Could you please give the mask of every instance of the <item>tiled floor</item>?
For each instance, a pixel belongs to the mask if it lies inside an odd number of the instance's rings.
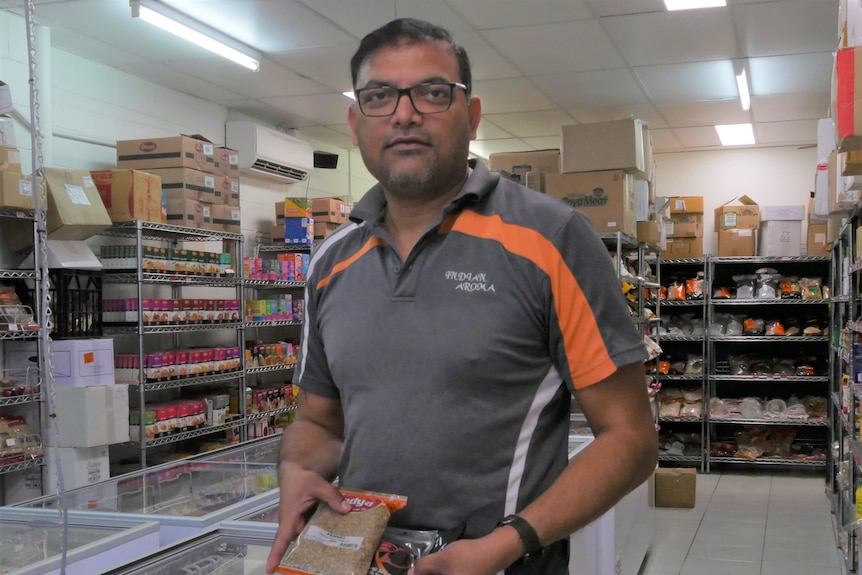
[[[696,505],[694,509],[655,509],[655,530],[651,550],[640,573],[645,575],[844,575],[841,558],[834,539],[831,515],[822,476],[739,472],[698,474]]]

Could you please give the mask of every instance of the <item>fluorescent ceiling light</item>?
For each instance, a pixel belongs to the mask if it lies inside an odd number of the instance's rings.
[[[667,10],[670,11],[707,8],[726,6],[726,0],[664,0]]]
[[[752,125],[748,123],[746,124],[738,124],[716,125],[715,128],[723,146],[748,145],[755,144],[755,140]]]
[[[744,111],[748,111],[751,104],[751,100],[747,78],[744,68],[736,77],[736,80],[738,88],[741,105]]]
[[[246,48],[242,52],[228,43],[238,44],[227,37],[217,40],[214,36],[222,36],[211,29],[205,33],[197,30],[205,28],[201,24],[165,6],[150,1],[145,5],[138,0],[131,0],[132,10],[132,15],[190,42],[236,63],[252,71],[259,71],[261,55]]]
[[[352,100],[355,100],[355,95],[353,91],[346,91],[341,93],[344,95]]]

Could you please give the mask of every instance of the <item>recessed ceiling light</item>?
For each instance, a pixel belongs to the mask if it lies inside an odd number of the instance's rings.
[[[716,125],[715,128],[723,146],[750,145],[755,144],[755,140],[751,123],[743,124]]]
[[[726,0],[664,0],[667,10],[670,11],[706,8],[726,6]]]
[[[353,91],[346,91],[341,93],[344,95],[352,100],[355,100],[355,95]]]

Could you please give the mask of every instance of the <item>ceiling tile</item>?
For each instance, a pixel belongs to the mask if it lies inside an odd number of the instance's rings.
[[[445,28],[454,35],[460,32],[472,31],[473,27],[455,8],[460,7],[459,3],[453,3],[454,7],[444,0],[397,0],[397,17],[409,17],[429,21]],[[374,2],[379,0],[370,0]]]
[[[831,51],[837,47],[838,3],[833,0],[787,0],[780,2],[751,4],[734,7],[731,12],[744,52],[753,57]]]
[[[349,124],[345,123],[341,124],[326,126],[331,129],[341,134],[352,138],[352,132]]]
[[[688,148],[719,147],[722,145],[714,127],[688,127],[686,128],[678,128],[673,130],[682,145]]]
[[[817,140],[817,120],[799,120],[799,121],[759,123],[754,126],[757,142],[760,144],[779,144],[786,145],[789,143],[796,143],[801,145],[810,144],[815,144]]]
[[[635,105],[602,107],[592,108],[576,108],[567,110],[579,123],[585,123],[607,121],[628,118],[635,118],[640,119],[648,123],[651,130],[665,128],[667,125],[664,119],[655,107],[649,104],[639,104]]]
[[[683,149],[683,147],[680,141],[675,134],[673,130],[667,129],[660,129],[654,130],[650,129],[650,137],[654,153],[659,152],[677,151]]]
[[[68,28],[56,27],[51,29],[51,43],[54,48],[74,54],[83,58],[122,70],[129,64],[146,62],[147,60],[139,54],[128,51]]]
[[[264,122],[286,130],[290,129],[299,128],[315,125],[315,122],[291,113],[279,108],[257,100],[241,100],[233,103],[229,110],[238,112],[245,115],[257,118]]]
[[[242,99],[242,95],[206,81],[192,76],[159,63],[143,62],[126,66],[126,71],[133,75],[163,86],[194,96],[206,99],[219,104],[225,105],[229,102]]]
[[[510,139],[474,141],[470,142],[470,151],[478,156],[487,159],[491,153],[511,152],[531,150],[534,149],[521,139],[512,138]]]
[[[533,137],[526,138],[522,138],[524,142],[538,150],[549,149],[559,149],[561,146],[561,139],[559,135],[555,136]]]
[[[624,106],[647,103],[647,98],[629,69],[619,69],[574,73],[561,75],[537,76],[532,78],[533,82],[563,108],[585,108],[615,106]]]
[[[601,17],[631,14],[637,14],[649,12],[658,12],[666,10],[663,0],[588,0],[588,2],[596,14]]]
[[[500,7],[500,0],[450,0],[451,5],[474,27],[478,29],[485,29],[535,25],[562,22],[590,18],[591,14],[583,0],[544,0],[540,2],[508,1],[504,7]]]
[[[641,67],[635,69],[635,74],[639,77],[653,102],[668,102],[733,99],[739,96],[732,64],[727,59],[718,61]]]
[[[661,104],[657,106],[671,128],[701,126],[713,126],[717,124],[726,124],[749,123],[751,119],[749,112],[743,111],[738,98],[733,100],[675,103]]]
[[[301,0],[307,7],[352,35],[355,39],[359,39],[369,32],[394,18],[394,11],[392,3],[369,0],[354,0],[347,2],[340,0]]]
[[[514,136],[522,138],[529,137],[552,136],[559,134],[561,126],[575,123],[573,118],[564,112],[556,110],[520,113],[489,115],[487,118]]]
[[[531,111],[555,109],[555,104],[540,90],[526,78],[515,78],[511,79],[485,80],[474,82],[474,93],[481,98],[483,113],[488,114]]]
[[[830,117],[830,95],[828,91],[820,93],[767,96],[752,96],[752,109],[754,120],[758,122],[773,122],[800,119],[816,119]]]
[[[483,115],[479,124],[477,132],[477,140],[486,140],[505,139],[513,137],[513,135],[499,127],[491,121],[487,115]]]
[[[730,17],[726,8],[712,8],[699,10],[667,11],[602,18],[602,24],[628,64],[633,66],[690,62],[724,59],[736,56],[735,39]]]
[[[597,21],[590,20],[482,31],[484,38],[523,73],[534,76],[621,67],[625,65]]]
[[[352,90],[350,71],[350,60],[358,47],[358,43],[343,44],[268,54],[269,58],[301,75],[327,87],[331,90],[342,92]]]
[[[292,114],[322,125],[332,124],[340,119],[346,119],[350,100],[341,94],[321,94],[309,96],[298,96],[278,98],[268,98],[262,99],[263,102]]]
[[[477,80],[507,78],[519,76],[517,69],[489,44],[482,36],[475,32],[461,32],[454,34],[455,39],[463,46],[467,53],[471,63],[473,81]]]
[[[306,126],[301,129],[301,133],[307,137],[329,143],[344,148],[353,148],[352,138],[328,127],[322,126]]]
[[[749,59],[751,91],[753,95],[764,96],[793,93],[806,93],[830,91],[833,57],[831,52],[756,58]]]

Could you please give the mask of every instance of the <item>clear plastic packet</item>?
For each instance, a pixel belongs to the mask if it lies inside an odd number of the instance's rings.
[[[763,336],[765,332],[765,321],[761,318],[757,318],[747,317],[743,323],[743,335]]]
[[[753,299],[755,296],[755,291],[757,276],[746,274],[744,275],[735,275],[731,277],[736,283],[736,292],[735,299]]]
[[[341,514],[325,504],[320,504],[300,534],[289,546],[276,571],[288,575],[364,575],[368,570],[386,527],[391,513],[406,506],[407,498],[403,496],[341,488],[341,493],[352,508],[350,512]]]
[[[813,299],[823,299],[822,286],[821,278],[804,278],[800,278],[799,283],[802,289],[802,299],[806,300]]]
[[[691,354],[687,359],[685,371],[685,375],[703,375],[703,356]]]
[[[375,553],[367,575],[406,575],[417,559],[440,549],[445,545],[438,531],[428,530],[413,530],[388,527],[384,531],[381,540]]]

